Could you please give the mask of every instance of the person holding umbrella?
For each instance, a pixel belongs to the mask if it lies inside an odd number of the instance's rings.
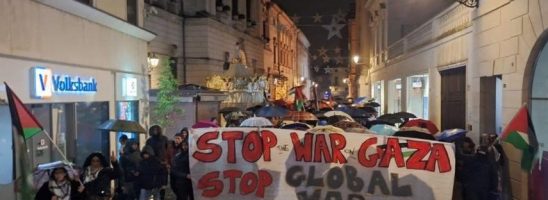
[[[59,200],[77,200],[84,199],[84,193],[85,187],[81,182],[71,179],[66,168],[64,167],[58,167],[53,169],[51,173],[50,180],[42,185],[35,197],[35,200],[50,200],[54,199]]]

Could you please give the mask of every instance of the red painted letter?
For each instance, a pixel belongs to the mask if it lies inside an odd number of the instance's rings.
[[[227,141],[227,145],[228,150],[227,154],[227,162],[230,163],[236,163],[235,141],[237,140],[241,140],[243,137],[243,132],[237,131],[228,131],[222,133],[222,139]]]
[[[272,177],[268,171],[262,170],[258,170],[259,183],[258,184],[256,194],[257,197],[264,198],[265,190],[265,188],[271,185],[273,180]]]
[[[229,178],[229,193],[233,193],[234,194],[236,190],[236,178],[240,178],[242,174],[243,173],[239,170],[232,169],[234,170],[227,170],[223,172],[224,178]]]
[[[343,163],[347,163],[347,161],[345,157],[341,152],[345,148],[346,144],[346,141],[344,136],[340,134],[336,133],[334,134],[330,134],[330,141],[332,150],[332,154],[333,162],[337,162],[343,164]]]
[[[266,131],[261,131],[263,148],[263,160],[266,161],[271,161],[271,153],[270,149],[275,147],[277,144],[277,140],[276,136],[273,132],[264,130]]]
[[[388,138],[386,148],[384,152],[384,154],[379,164],[379,167],[388,167],[392,158],[394,158],[396,162],[396,165],[400,168],[405,166],[405,164],[401,150],[401,147],[400,147],[398,138]]]
[[[407,169],[411,169],[424,170],[426,165],[426,161],[422,161],[428,153],[430,149],[430,142],[420,141],[407,140],[408,148],[411,149],[416,149],[416,151],[407,159],[407,163],[406,164]]]
[[[310,162],[312,158],[312,146],[313,134],[311,133],[306,133],[304,139],[304,143],[299,140],[298,134],[294,132],[290,134],[294,148],[296,161],[300,161],[303,160],[306,162]]]
[[[202,195],[204,197],[217,197],[223,190],[223,182],[216,179],[218,178],[220,173],[218,171],[214,171],[207,174],[203,176],[200,179],[198,183],[198,189],[203,190]]]
[[[202,162],[213,162],[217,160],[218,160],[222,153],[222,149],[219,145],[215,144],[213,144],[207,143],[211,140],[217,139],[219,134],[218,132],[207,132],[209,133],[205,133],[198,138],[197,143],[197,149],[200,150],[211,150],[211,152],[207,153],[203,153],[198,151],[194,152],[193,157],[198,160]]]
[[[253,163],[259,160],[262,155],[262,149],[263,151],[261,138],[258,132],[254,131],[248,133],[245,138],[242,146],[242,150],[243,158],[247,161],[251,163]]]
[[[322,162],[322,155],[326,163],[328,163],[332,162],[331,155],[328,148],[327,143],[325,139],[325,135],[323,134],[317,134],[316,137],[314,151],[314,162]]]
[[[369,156],[366,155],[368,148],[372,146],[377,144],[377,139],[376,137],[372,137],[363,142],[358,152],[358,160],[362,166],[367,167],[373,167],[376,165],[377,161],[379,158],[379,153],[377,148],[377,153],[373,154]]]
[[[426,170],[433,171],[435,170],[435,166],[437,162],[438,168],[440,173],[443,173],[451,171],[451,165],[448,154],[443,144],[433,144],[432,149],[431,147],[430,157],[428,161],[426,166]]]

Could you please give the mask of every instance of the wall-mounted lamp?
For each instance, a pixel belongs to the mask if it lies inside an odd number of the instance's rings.
[[[358,55],[354,55],[352,59],[353,59],[354,64],[359,65],[364,65],[368,63],[362,63],[358,62],[360,61],[360,56]]]
[[[344,84],[347,84],[348,82],[348,78],[344,78],[343,81]]]
[[[156,55],[155,53],[148,53],[147,61],[148,63],[148,67],[149,73],[155,68],[157,67],[159,63],[159,59]]]

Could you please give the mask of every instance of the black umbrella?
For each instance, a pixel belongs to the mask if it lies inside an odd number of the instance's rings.
[[[367,107],[380,107],[381,105],[379,103],[375,102],[367,102],[369,103],[365,103],[364,106]]]
[[[378,113],[377,109],[373,107],[369,106],[365,106],[367,107],[359,108],[361,109],[365,111],[365,112],[370,114],[377,113]]]
[[[403,119],[417,118],[416,115],[412,114],[413,113],[403,112],[399,112],[392,114],[396,117]]]
[[[242,111],[242,109],[238,107],[227,107],[223,108],[218,112],[224,115],[228,114],[229,113],[235,112]]]
[[[296,130],[300,130],[305,131],[311,128],[312,127],[307,124],[303,123],[298,123],[298,122],[296,123],[288,124],[281,127],[281,129],[287,129]]]
[[[387,114],[383,115],[377,118],[377,120],[379,120],[392,123],[396,124],[397,123],[403,123],[404,121],[399,117],[394,114]]]
[[[366,122],[366,128],[370,129],[373,125],[377,125],[382,124],[386,125],[395,126],[395,124],[393,123],[388,122],[380,120],[372,120],[374,121],[370,121]]]
[[[255,113],[254,112],[263,107],[263,105],[254,105],[256,106],[249,107],[245,110],[248,111]]]
[[[261,117],[283,117],[287,115],[288,115],[289,112],[290,111],[282,107],[274,105],[269,105],[260,108],[255,111],[255,115]]]
[[[123,132],[142,133],[146,133],[146,131],[139,123],[135,121],[121,120],[108,120],[100,125],[97,129],[104,130],[118,132]]]
[[[418,131],[409,130],[407,131],[397,131],[393,136],[405,137],[412,138],[422,139],[429,140],[436,140],[434,136],[430,134]]]
[[[346,113],[352,117],[369,117],[370,115],[370,113],[363,109],[356,108],[350,107],[339,107],[339,108],[335,110],[338,110]]]

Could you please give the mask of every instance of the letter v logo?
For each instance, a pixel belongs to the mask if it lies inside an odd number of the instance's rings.
[[[42,91],[46,91],[46,88],[48,80],[48,76],[45,74],[40,74],[39,76],[40,78],[40,82]]]

